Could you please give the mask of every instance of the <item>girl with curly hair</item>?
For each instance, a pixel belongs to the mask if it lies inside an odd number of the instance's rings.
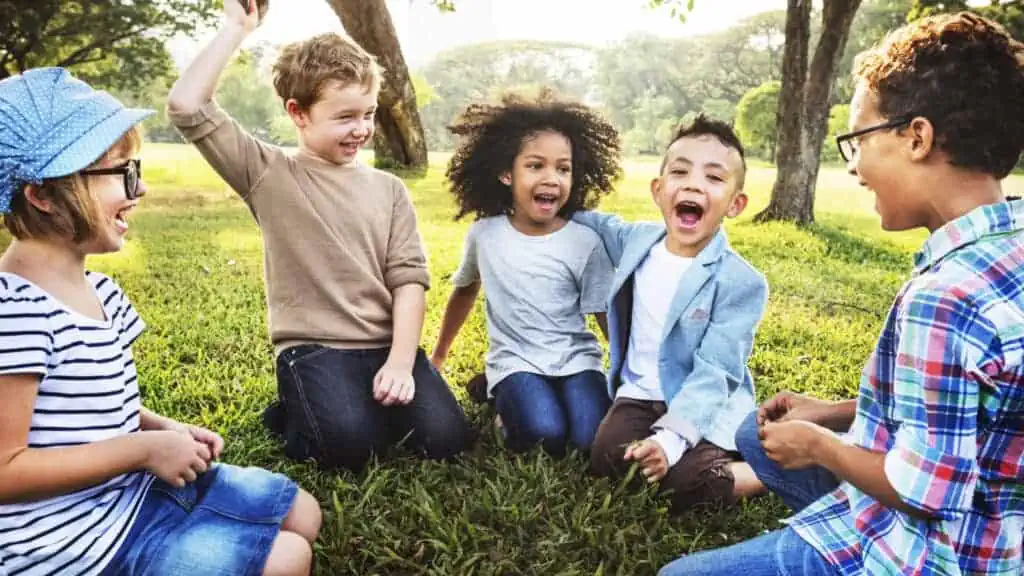
[[[459,207],[457,219],[472,213],[476,218],[466,237],[463,259],[452,280],[454,287],[431,361],[440,369],[482,286],[487,296],[486,312],[489,346],[486,361],[487,396],[493,398],[511,450],[524,451],[539,443],[549,454],[562,454],[567,445],[588,452],[600,422],[611,402],[602,366],[602,353],[597,337],[587,329],[585,315],[594,314],[603,331],[606,299],[613,270],[608,256],[596,232],[569,220],[575,211],[595,206],[600,196],[609,192],[620,173],[618,135],[611,123],[583,104],[561,100],[546,91],[534,99],[508,93],[499,104],[472,104],[449,129],[464,138],[448,166],[447,176]]]

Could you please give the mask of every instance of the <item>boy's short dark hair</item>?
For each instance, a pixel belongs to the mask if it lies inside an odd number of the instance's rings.
[[[879,114],[890,119],[919,116],[926,118],[933,124],[936,145],[948,155],[953,165],[991,174],[999,180],[1009,174],[1017,162],[1024,144],[1024,45],[1014,39],[999,25],[977,15],[965,12],[953,15],[937,15],[907,25],[891,33],[876,47],[858,56],[854,74],[872,92],[877,95]]]
[[[696,115],[691,122],[681,124],[666,147],[666,152],[674,143],[683,138],[707,136],[712,136],[719,140],[724,146],[735,149],[740,155],[743,171],[739,176],[737,189],[742,189],[744,185],[746,168],[745,155],[745,150],[739,138],[730,124],[723,121],[711,118],[702,112]],[[663,158],[659,173],[663,172],[668,158]]]

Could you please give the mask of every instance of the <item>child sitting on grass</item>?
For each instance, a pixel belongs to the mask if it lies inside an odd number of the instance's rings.
[[[0,420],[0,573],[33,575],[156,574],[308,574],[322,515],[315,499],[286,477],[261,469],[215,464],[225,442],[214,432],[157,415],[142,406],[132,346],[145,327],[126,296],[109,277],[85,270],[86,256],[120,251],[128,228],[126,217],[146,191],[137,154],[142,139],[137,124],[152,111],[127,109],[106,93],[96,91],[59,68],[41,68],[0,82],[0,214],[14,239],[0,258],[0,393],[3,397],[3,416]]]
[[[875,348],[864,367],[857,400],[833,404],[787,393],[771,399],[741,427],[738,442],[760,478],[798,511],[786,527],[731,547],[683,557],[664,568],[661,575],[808,574],[845,576],[886,574],[1015,576],[1023,573],[1024,493],[1024,202],[1006,202],[999,182],[1012,171],[1024,147],[1024,46],[999,26],[971,13],[923,18],[892,33],[876,47],[859,56],[855,65],[856,88],[850,105],[850,132],[836,139],[850,171],[873,195],[883,230],[927,229],[930,235],[914,259],[914,269],[892,304]],[[850,430],[844,438],[833,430]]]
[[[484,287],[489,344],[486,361],[486,379],[511,450],[523,451],[539,443],[548,453],[561,454],[567,445],[586,452],[610,403],[602,370],[602,352],[597,337],[587,329],[585,314],[595,314],[602,325],[612,268],[605,250],[595,232],[568,220],[573,213],[596,202],[599,195],[609,192],[619,172],[617,132],[608,122],[584,105],[559,100],[546,92],[533,100],[507,94],[499,105],[471,105],[450,130],[465,138],[448,165],[448,176],[459,207],[458,219],[470,213],[478,218],[467,233],[463,259],[451,282],[456,286],[449,300],[432,360],[441,367],[480,290]]]
[[[729,125],[700,116],[678,130],[667,149],[659,175],[650,182],[651,194],[663,217],[664,223],[626,223],[615,216],[579,211],[574,219],[598,232],[616,268],[609,306],[610,385],[616,400],[599,428],[592,450],[591,467],[596,474],[604,476],[624,474],[632,461],[639,463],[646,479],[671,492],[673,510],[679,511],[707,502],[728,503],[761,489],[749,468],[736,461],[734,437],[738,425],[754,406],[753,382],[747,366],[757,327],[765,308],[768,290],[764,277],[729,247],[722,224],[725,217],[738,217],[748,202],[744,192],[745,164],[743,147]]]
[[[300,149],[294,153],[258,140],[239,126],[212,98],[220,75],[239,45],[259,24],[255,0],[246,11],[237,0],[227,0],[224,25],[175,84],[168,99],[168,117],[249,207],[263,238],[269,330],[276,357],[278,399],[263,413],[267,429],[283,438],[286,456],[299,460],[314,459],[322,468],[361,471],[373,456],[382,456],[399,441],[430,459],[447,459],[461,453],[471,441],[469,423],[450,389],[419,347],[429,275],[414,208],[401,178],[364,165],[356,158],[360,147],[373,138],[381,71],[374,58],[349,37],[330,32],[282,47],[274,67],[274,86],[297,131]]]

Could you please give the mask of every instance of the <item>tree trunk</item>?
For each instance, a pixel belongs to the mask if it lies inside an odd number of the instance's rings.
[[[778,134],[777,162],[778,170],[769,206],[755,217],[756,221],[786,220],[806,225],[814,221],[814,197],[823,141],[827,132],[831,92],[853,20],[861,0],[825,0],[822,16],[822,33],[808,71],[808,48],[810,36],[811,0],[788,0],[782,83],[779,105],[780,127]]]
[[[385,79],[380,92],[374,140],[375,160],[377,167],[425,170],[428,162],[425,136],[417,106],[415,93],[394,27],[385,0],[328,0],[329,5],[339,17],[347,33],[366,50],[375,56],[378,62],[385,70]]]

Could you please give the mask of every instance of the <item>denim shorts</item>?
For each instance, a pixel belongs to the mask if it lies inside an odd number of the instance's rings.
[[[158,479],[154,481],[124,542],[104,571],[104,575],[212,576],[260,576],[282,523],[292,507],[298,492],[298,486],[285,476],[259,468],[243,468],[222,464],[216,464],[194,481],[178,489]]]

